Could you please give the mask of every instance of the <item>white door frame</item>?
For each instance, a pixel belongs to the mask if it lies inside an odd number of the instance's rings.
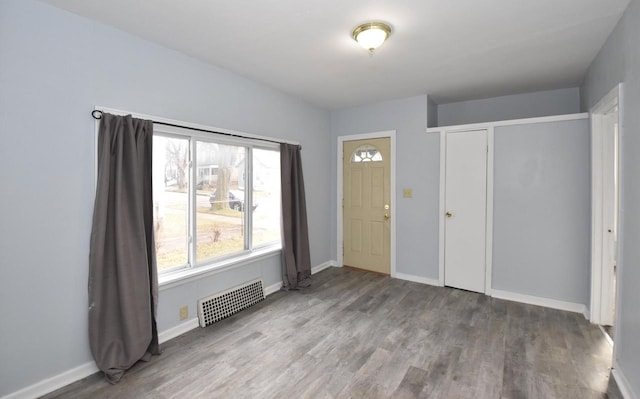
[[[391,230],[390,243],[390,273],[391,277],[396,277],[396,217],[397,219],[396,207],[396,130],[384,131],[361,134],[357,134],[338,137],[337,158],[337,259],[338,267],[343,267],[343,206],[343,142],[350,141],[380,138],[389,138],[391,158],[390,163],[390,207],[391,213],[390,226]]]
[[[592,174],[591,178],[592,192],[592,218],[591,229],[592,233],[591,250],[591,285],[590,318],[591,323],[599,324],[603,321],[602,310],[603,303],[602,296],[608,294],[602,288],[604,267],[603,262],[603,247],[605,240],[603,221],[603,216],[604,203],[602,193],[603,187],[603,143],[604,131],[602,127],[602,120],[606,112],[617,105],[618,109],[618,144],[622,135],[622,83],[617,85],[590,110]],[[618,244],[616,250],[620,255],[620,222],[618,225]],[[617,310],[619,296],[617,291],[615,300]],[[616,311],[614,324],[617,325],[618,319]],[[620,214],[620,209],[618,206],[618,219],[621,223]],[[620,164],[620,151],[619,149],[618,161]],[[620,263],[618,254],[618,272]],[[620,182],[620,172],[617,180]],[[620,183],[618,189],[620,193]]]
[[[492,252],[493,230],[493,186],[494,175],[493,171],[494,167],[494,125],[482,125],[464,126],[449,128],[443,128],[440,132],[440,184],[439,191],[440,195],[439,204],[439,268],[438,285],[445,286],[445,212],[446,162],[446,137],[447,133],[471,131],[487,131],[487,169],[486,235],[485,246],[485,295],[492,295]]]

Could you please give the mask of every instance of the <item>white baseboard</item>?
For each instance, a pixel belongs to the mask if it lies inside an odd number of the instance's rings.
[[[496,298],[529,304],[539,306],[578,313],[585,314],[586,310],[586,306],[582,304],[563,301],[553,299],[522,294],[494,289],[493,288],[491,296]]]
[[[89,376],[99,371],[95,363],[91,361],[52,377],[43,380],[37,383],[3,397],[2,399],[17,399],[36,398],[44,395]]]
[[[264,288],[264,291],[265,297],[270,295],[280,290],[282,286],[282,282],[278,282]]]
[[[2,399],[13,399],[36,398],[54,391],[65,386],[87,377],[99,371],[95,363],[91,361],[52,377],[43,380],[37,383],[3,397]],[[197,317],[184,323],[159,333],[158,337],[160,344],[198,327],[199,323]]]
[[[395,278],[414,282],[419,283],[435,286],[440,286],[439,281],[436,279],[432,279],[424,277],[401,273],[396,272],[392,277]]]
[[[612,373],[620,391],[625,399],[638,399],[638,397],[633,391],[629,382],[622,371],[617,362],[614,362],[614,366],[612,370]]]
[[[332,260],[330,260],[314,267],[313,266],[311,270],[312,274],[315,274],[330,267],[335,267],[337,266],[337,262]]]
[[[317,273],[330,267],[336,267],[336,261],[328,261],[321,264],[311,268],[312,275]],[[282,282],[278,282],[264,288],[265,297],[274,293],[280,290],[282,286]]]
[[[163,331],[158,334],[158,339],[160,344],[177,337],[187,332],[199,327],[199,319],[196,317],[176,326]]]

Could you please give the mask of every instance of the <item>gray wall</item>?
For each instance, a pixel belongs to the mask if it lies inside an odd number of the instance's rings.
[[[332,174],[336,177],[337,137],[388,130],[396,130],[397,148],[396,164],[396,182],[397,188],[396,203],[397,215],[391,215],[396,217],[397,235],[397,272],[425,278],[438,279],[438,236],[439,136],[425,133],[427,122],[427,95],[377,103],[365,106],[335,111],[331,113],[332,147]],[[337,231],[335,199],[333,202],[331,217],[332,223],[332,231]],[[402,188],[413,188],[413,198],[402,198]],[[336,244],[332,248],[332,256],[337,259]],[[333,198],[337,198],[335,186],[332,191]]]
[[[640,315],[638,308],[640,302],[640,238],[640,185],[637,180],[640,175],[640,86],[640,50],[638,38],[640,38],[640,2],[632,1],[622,18],[589,69],[582,90],[582,102],[584,111],[590,109],[619,82],[623,82],[624,86],[622,113],[621,159],[620,238],[620,253],[618,263],[618,294],[620,301],[616,328],[619,338],[616,342],[616,350],[618,370],[626,376],[636,397],[640,397]]]
[[[495,149],[493,283],[495,289],[587,305],[589,296],[590,200],[590,169],[588,124],[586,120],[497,127],[495,131]],[[432,279],[438,279],[439,135],[425,133],[425,118],[428,101],[425,95],[332,112],[332,132],[335,137],[332,152],[335,160],[337,136],[397,129],[398,150],[397,155],[397,272]],[[414,188],[414,199],[402,199],[402,188]],[[335,205],[330,219],[335,220]],[[331,254],[336,254],[335,244]]]
[[[465,101],[438,105],[438,126],[446,126],[517,119],[577,113],[580,112],[580,95],[578,87],[565,89],[535,92],[484,99]]]
[[[494,161],[493,288],[530,295],[588,305],[590,281],[590,139],[587,119],[579,120],[496,127],[494,133]]]
[[[35,1],[0,0],[0,129],[3,141],[0,147],[0,179],[2,186],[0,221],[0,397],[91,361],[87,335],[87,288],[89,240],[94,193],[94,122],[89,114],[95,105],[99,105],[262,135],[298,141],[302,144],[308,202],[312,265],[330,260],[330,204],[334,202],[328,191],[334,181],[326,162],[331,159],[329,113],[269,88],[116,30]],[[216,276],[161,291],[159,301],[159,330],[163,331],[178,324],[178,307],[187,304],[194,315],[196,298],[259,276],[269,285],[279,281],[279,255]]]
[[[429,96],[427,96],[427,127],[431,128],[432,127],[437,127],[438,125],[438,106],[436,102]]]

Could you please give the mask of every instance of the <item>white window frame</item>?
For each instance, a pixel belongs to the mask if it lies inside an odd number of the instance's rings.
[[[264,248],[274,247],[280,250],[282,242],[264,243],[254,247],[252,241],[253,232],[252,225],[253,212],[243,212],[244,222],[244,248],[239,251],[204,260],[198,261],[196,255],[196,206],[195,183],[197,179],[197,143],[209,143],[240,147],[245,149],[245,204],[253,204],[253,177],[252,162],[254,149],[259,149],[279,152],[279,144],[264,142],[252,139],[229,137],[196,131],[185,128],[155,124],[154,129],[154,135],[187,139],[189,150],[189,164],[188,205],[187,209],[188,227],[187,237],[188,243],[188,261],[186,265],[159,272],[159,275],[169,275],[182,272],[186,269],[208,268],[223,264],[229,259],[242,258]]]
[[[95,110],[121,116],[130,115],[136,118],[151,120],[159,123],[154,123],[154,135],[160,135],[165,137],[190,138],[190,143],[189,189],[188,236],[195,238],[195,211],[195,190],[192,183],[197,180],[195,164],[195,141],[213,142],[218,144],[240,146],[247,148],[245,164],[245,204],[253,204],[253,170],[249,169],[252,165],[252,155],[253,148],[280,152],[280,142],[299,146],[298,142],[283,140],[219,128],[149,115],[140,114],[96,105]],[[251,246],[253,233],[252,219],[248,212],[244,212],[245,218],[244,227],[250,234],[245,234],[245,247],[243,251],[210,259],[199,264],[195,260],[195,248],[194,239],[190,240],[188,248],[189,256],[188,265],[158,273],[159,286],[161,290],[169,288],[255,262],[262,259],[280,255],[282,247],[281,241],[261,244],[255,247]],[[97,184],[97,165],[99,120],[95,120],[95,184]],[[206,131],[218,132],[222,134],[211,133]]]

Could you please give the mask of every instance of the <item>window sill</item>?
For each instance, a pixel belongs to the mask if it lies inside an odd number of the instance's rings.
[[[158,275],[159,291],[161,291],[197,280],[203,278],[250,264],[259,260],[275,256],[281,254],[281,245],[258,249],[250,253],[224,260],[208,265],[171,272],[164,275]]]

